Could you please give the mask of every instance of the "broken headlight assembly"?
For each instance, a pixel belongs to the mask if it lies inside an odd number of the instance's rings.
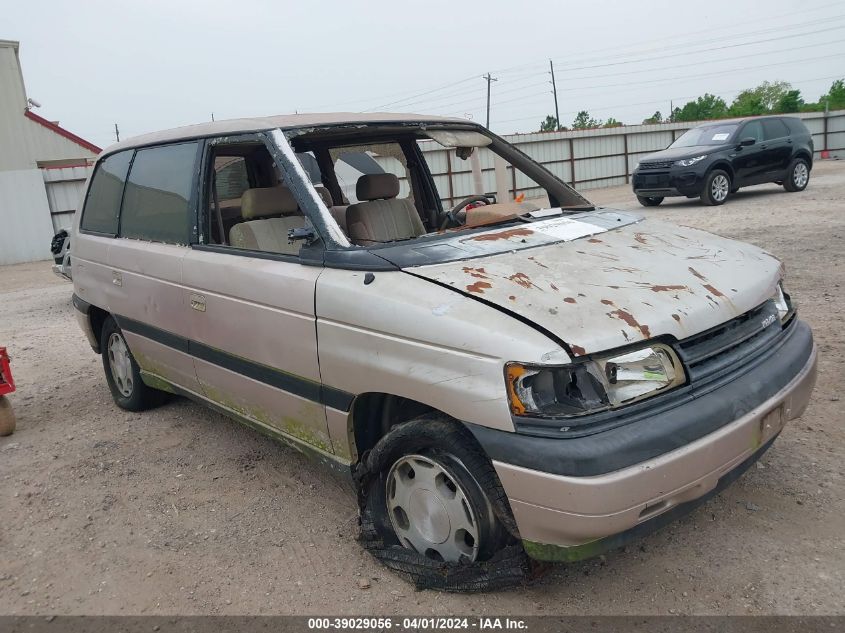
[[[779,282],[775,292],[770,299],[776,304],[781,323],[786,323],[794,313],[794,306],[790,296],[785,290],[783,285],[783,281]]]
[[[507,363],[505,370],[510,407],[513,414],[523,416],[558,417],[580,416],[618,407],[656,395],[686,382],[685,373],[679,359],[670,347],[662,344],[653,344],[635,350],[617,354],[604,355],[562,366],[549,366],[515,363]]]

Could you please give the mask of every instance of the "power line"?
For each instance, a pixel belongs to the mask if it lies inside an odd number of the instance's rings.
[[[378,97],[380,99],[391,99],[404,94],[404,97],[378,106],[369,107],[366,111],[377,110],[417,99],[474,80],[477,75],[473,75],[459,80],[421,91],[402,91]],[[799,28],[824,21],[839,19],[845,16],[833,16],[833,17],[760,30],[722,36],[717,38],[709,38],[710,42],[768,32],[778,29],[788,29]],[[805,8],[798,12],[792,12],[764,18],[761,22],[769,22],[780,18],[806,14],[807,12],[821,10],[833,6],[842,6],[838,1],[824,5]],[[629,46],[605,49],[586,53],[577,59],[596,59],[596,55],[605,52],[620,54],[634,46],[649,42],[645,40],[641,40]],[[539,67],[539,63],[535,62],[493,71],[500,74],[512,72],[519,69]],[[357,104],[372,103],[373,97],[365,98],[336,103],[330,108]],[[627,54],[639,54],[656,50],[666,50],[688,45],[684,42],[666,47],[661,47],[646,49]],[[707,29],[698,31],[688,32],[676,37],[686,40],[692,35],[711,32]],[[647,60],[634,60],[626,63],[636,63]],[[321,106],[314,109],[325,109],[329,106]],[[542,71],[533,74],[544,74],[548,71]],[[704,52],[710,49],[705,49],[697,52]],[[570,57],[566,61],[573,61]],[[571,71],[579,68],[571,68]]]
[[[425,109],[430,110],[436,110],[461,105],[477,103],[477,98],[464,99],[443,104],[433,105],[437,102],[450,98],[448,94],[430,99],[424,99],[406,104],[406,106],[421,104],[428,104]],[[581,79],[593,79],[647,72],[676,69],[676,65],[643,69],[573,78],[570,81],[577,81]],[[497,96],[548,85],[546,81],[525,86],[511,87],[501,90],[497,90]],[[759,56],[759,52],[742,55],[714,60],[701,60],[701,64],[717,64],[723,62],[732,62],[736,60]],[[789,52],[839,43],[839,41],[830,41],[780,49],[778,52]],[[477,94],[474,89],[453,94],[452,97],[462,96],[466,94]],[[520,100],[519,99],[504,101],[497,101],[496,106]],[[622,84],[610,84],[605,87],[629,86],[630,82]],[[677,79],[695,78],[697,75],[686,75]],[[528,96],[537,96],[548,93],[534,93]],[[658,80],[663,81],[676,80],[676,78]],[[788,60],[782,63],[790,63],[797,60]],[[589,86],[589,88],[602,87],[600,86]],[[548,70],[540,74],[549,74]]]
[[[645,105],[659,104],[665,102],[665,97],[651,101],[634,103],[627,103],[600,107],[598,108],[589,108],[588,111],[595,112],[599,112],[618,108]],[[841,74],[805,79],[795,82],[789,82],[793,85],[800,85],[818,81],[834,79],[842,77]],[[539,117],[535,116],[515,118],[498,121],[497,123],[502,123],[517,122],[527,120],[535,120]],[[721,90],[715,90],[714,93],[727,94],[735,94],[749,88],[747,87]],[[673,100],[683,101],[695,98],[701,95],[692,95],[683,97],[673,97]],[[569,115],[578,114],[573,110],[572,112],[565,112],[564,114]]]
[[[640,44],[650,44],[654,40],[643,40],[621,47],[614,47],[589,51],[573,59],[602,59],[597,56],[603,53],[610,53],[606,57],[610,56],[615,57],[626,54],[631,55],[637,55],[662,50],[668,50],[689,46],[689,36],[706,33],[712,35],[712,29],[703,29],[703,30],[687,32],[676,37],[681,40],[678,44],[640,49],[630,50]],[[741,37],[746,37],[784,29],[789,30],[842,18],[844,16],[838,15],[797,23],[770,27],[760,30],[747,31],[716,37],[708,37],[709,42],[721,41]],[[803,15],[810,11],[825,9],[834,6],[841,7],[841,2],[836,2],[816,7],[810,7],[797,12],[792,12],[763,19],[762,22],[767,22],[784,17],[790,17],[794,15]],[[538,61],[526,64],[493,71],[502,74],[516,70],[539,66]],[[573,58],[565,58],[570,62]]]
[[[798,63],[801,63],[845,56],[845,52],[836,54],[807,58],[790,60],[768,64],[731,69],[731,72],[737,72],[749,70],[755,70]],[[676,77],[642,81],[637,82],[638,87],[645,84],[652,84],[672,82],[677,82],[681,80],[700,78],[725,74],[724,71],[711,72],[693,75],[686,75],[682,77]],[[615,84],[606,84],[594,87],[599,88],[629,86],[629,83],[619,83]],[[526,95],[525,99],[538,96],[546,93],[539,93],[532,95]],[[509,100],[507,102],[512,102],[519,101],[520,98]],[[499,102],[500,105],[506,102]]]
[[[570,68],[563,68],[564,72],[569,72],[575,70],[586,70],[590,69],[638,63],[686,55],[694,55],[715,50],[721,50],[777,41],[810,35],[815,35],[826,32],[845,28],[844,24],[823,29],[819,29],[802,33],[793,34],[759,40],[738,43],[676,53],[668,55],[662,55],[634,60],[619,61],[593,65]]]

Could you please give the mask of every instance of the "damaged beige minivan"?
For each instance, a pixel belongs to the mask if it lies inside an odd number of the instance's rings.
[[[816,352],[810,328],[797,318],[778,260],[757,247],[613,209],[595,207],[546,168],[479,125],[457,119],[379,113],[285,116],[209,123],[141,136],[112,146],[99,157],[74,229],[74,306],[93,349],[102,355],[106,380],[118,406],[135,412],[161,403],[169,393],[188,396],[309,453],[353,477],[361,506],[363,540],[377,556],[410,575],[432,573],[431,585],[457,589],[468,577],[480,587],[510,551],[545,561],[573,561],[595,555],[659,527],[701,503],[738,477],[769,447],[787,422],[803,413],[815,382]]]

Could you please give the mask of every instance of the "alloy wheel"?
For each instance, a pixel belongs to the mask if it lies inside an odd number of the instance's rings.
[[[803,188],[807,184],[808,178],[808,169],[806,164],[800,161],[795,167],[793,171],[793,181],[794,185],[798,188]]]
[[[711,194],[713,199],[718,202],[722,202],[726,199],[730,189],[730,184],[727,177],[719,173],[713,180],[711,184]]]

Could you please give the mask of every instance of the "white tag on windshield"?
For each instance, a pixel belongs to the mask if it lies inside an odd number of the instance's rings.
[[[562,209],[558,207],[558,208],[543,209],[532,211],[526,214],[527,216],[535,219],[549,217],[559,215],[562,213]]]
[[[558,239],[567,241],[587,236],[605,232],[605,228],[585,222],[568,218],[561,218],[556,220],[550,220],[546,222],[536,224],[531,227],[538,233]]]
[[[712,140],[715,141],[720,141],[727,140],[727,138],[731,135],[728,133],[718,133],[713,135]]]

